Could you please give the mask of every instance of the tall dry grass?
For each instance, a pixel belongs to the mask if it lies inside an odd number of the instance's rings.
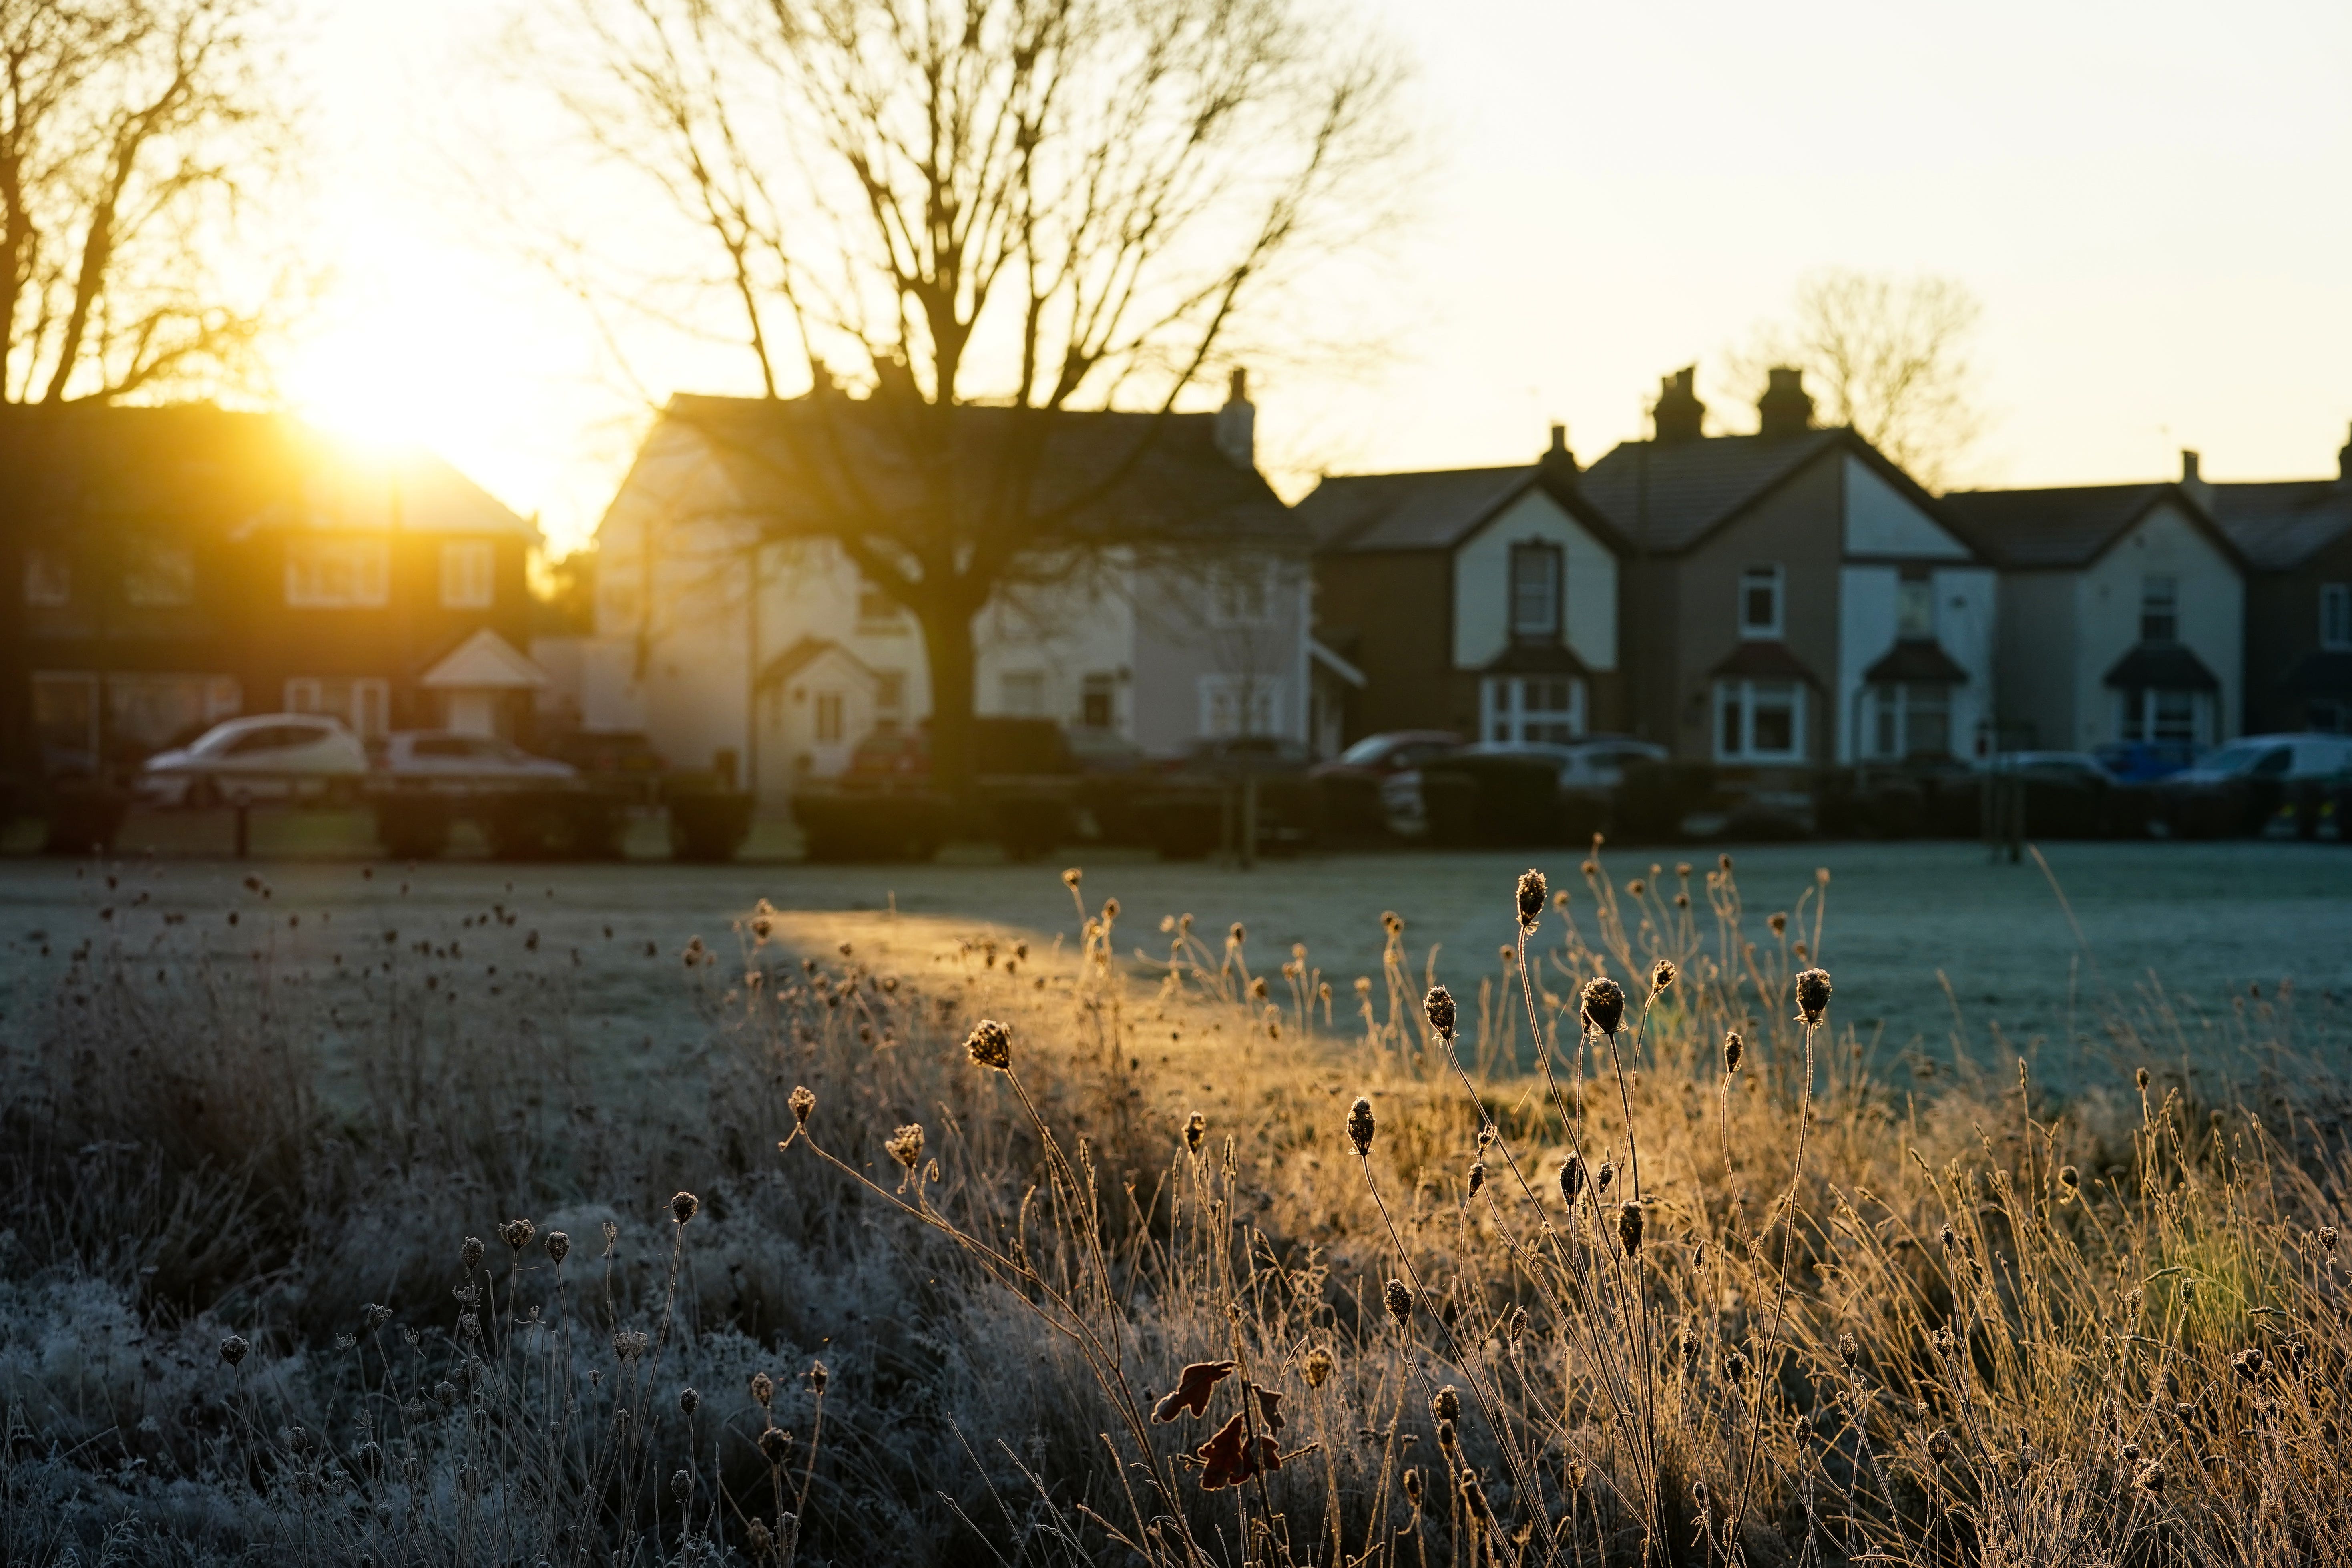
[[[250,934],[284,915],[257,888],[236,934],[121,920],[79,955],[9,1061],[0,1364],[11,1460],[0,1489],[0,1557],[348,1563],[997,1562],[1354,1563],[2335,1562],[2349,1559],[2336,1407],[2346,1391],[2343,1102],[2309,1061],[2333,1045],[2281,998],[2247,999],[2200,1026],[2116,998],[2103,1016],[2116,1087],[2053,1103],[2028,1076],[1885,1080],[1801,973],[1825,957],[1827,879],[1759,920],[1727,863],[1616,879],[1593,859],[1553,896],[1497,887],[1496,961],[1439,999],[1394,917],[1377,975],[1326,976],[1304,950],[1261,958],[1245,933],[1172,915],[1141,937],[1072,876],[1075,940],[1035,951],[976,940],[908,972],[875,973],[852,944],[786,953],[771,910],[642,962],[673,968],[706,1040],[657,1097],[601,1089],[565,1026],[578,964],[625,959],[542,952],[499,910],[456,931],[353,932],[343,964],[305,975]]]

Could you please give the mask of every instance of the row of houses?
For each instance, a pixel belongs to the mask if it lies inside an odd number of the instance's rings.
[[[1373,731],[1433,728],[1501,742],[1628,732],[1688,759],[1755,771],[1967,756],[1989,747],[2206,746],[2246,731],[2352,728],[2352,444],[2329,479],[2253,484],[2208,482],[2189,453],[2178,479],[2144,484],[1929,493],[1850,429],[1820,427],[1798,372],[1773,371],[1749,434],[1712,435],[1689,369],[1662,382],[1651,435],[1580,466],[1559,426],[1534,461],[1500,468],[1332,476],[1286,507],[1258,472],[1245,379],[1212,413],[1059,416],[1045,440],[1047,483],[1105,489],[1098,546],[1007,574],[973,619],[978,710],[1059,721],[1086,749],[1171,756],[1213,737],[1270,737],[1325,756]],[[600,525],[588,625],[552,627],[526,579],[537,530],[440,461],[355,453],[283,418],[201,407],[0,409],[0,580],[19,584],[18,613],[0,619],[0,771],[58,773],[117,766],[231,712],[334,712],[365,733],[434,725],[535,739],[560,729],[643,732],[673,764],[719,769],[771,797],[843,768],[864,736],[919,725],[931,707],[923,637],[913,618],[810,525],[806,432],[855,433],[889,410],[832,391],[804,399],[676,398],[649,435]],[[971,416],[975,440],[1006,439],[985,409]]]

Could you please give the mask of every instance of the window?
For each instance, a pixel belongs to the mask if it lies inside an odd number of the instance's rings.
[[[1934,586],[1932,579],[1926,572],[1906,567],[1897,587],[1896,613],[1898,639],[1917,641],[1932,640],[1936,636]]]
[[[2185,689],[2139,689],[2121,692],[2120,739],[2185,749],[2204,743],[2210,724],[2210,700],[2207,693]]]
[[[194,571],[193,552],[184,545],[151,542],[135,547],[133,563],[124,571],[123,586],[125,603],[135,607],[177,607],[193,604]]]
[[[443,544],[440,558],[440,604],[446,609],[485,609],[494,604],[495,548],[488,542],[460,542]]]
[[[286,566],[286,603],[292,607],[342,608],[376,608],[388,604],[388,544],[383,540],[334,538],[296,538],[288,542]]]
[[[299,677],[289,679],[284,687],[284,707],[289,712],[332,715],[363,739],[380,738],[389,731],[389,681],[375,678]]]
[[[1221,626],[1256,626],[1271,621],[1272,588],[1270,567],[1261,560],[1221,562],[1213,571],[1211,584],[1213,619]]]
[[[62,552],[36,548],[26,550],[24,561],[23,598],[26,606],[54,608],[68,605],[71,596],[71,570],[68,559]]]
[[[1510,630],[1515,640],[1557,641],[1561,632],[1562,569],[1563,552],[1556,544],[1536,542],[1512,545],[1509,557]]]
[[[1746,567],[1740,579],[1739,620],[1741,634],[1746,638],[1778,638],[1782,635],[1784,575],[1783,568],[1777,564]]]
[[[2140,640],[2144,642],[2171,642],[2178,638],[2178,578],[2168,574],[2150,574],[2144,577],[2140,617]]]
[[[814,740],[821,744],[840,742],[844,737],[845,726],[845,696],[839,691],[820,691],[814,694]]]
[[[896,718],[904,708],[905,673],[896,668],[877,671],[875,703],[878,712]]]
[[[1869,754],[1875,759],[1893,761],[1914,757],[1944,757],[1951,755],[1951,688],[1941,684],[1894,684],[1873,685],[1864,694]]]
[[[1789,762],[1802,760],[1804,696],[1801,687],[1794,681],[1727,680],[1717,683],[1717,757],[1724,761]]]
[[[2352,649],[2352,584],[2330,583],[2321,584],[2319,595],[2320,616],[2319,639],[2322,648],[2331,650]]]
[[[1271,677],[1206,675],[1200,678],[1200,731],[1203,737],[1221,738],[1244,735],[1273,735],[1279,731],[1281,718],[1281,682]]]
[[[1007,671],[1000,676],[1000,706],[1003,714],[1019,717],[1041,717],[1045,713],[1045,676],[1042,670]]]
[[[1584,682],[1566,675],[1489,676],[1482,682],[1483,733],[1486,740],[1505,743],[1563,743],[1579,738],[1584,730]]]
[[[1082,727],[1097,730],[1109,730],[1116,726],[1116,677],[1109,672],[1090,672],[1083,678],[1079,719]]]

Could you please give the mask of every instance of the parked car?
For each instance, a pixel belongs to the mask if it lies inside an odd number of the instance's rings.
[[[188,745],[157,752],[146,760],[137,788],[141,798],[158,805],[200,807],[216,804],[303,798],[356,799],[369,770],[369,759],[361,740],[337,719],[320,714],[280,714],[246,716],[217,723]]]
[[[2352,737],[2318,732],[2247,737],[2224,745],[2192,766],[2165,777],[2155,786],[2159,820],[2168,832],[2182,837],[2221,837],[2261,834],[2275,820],[2284,821],[2300,837],[2316,837],[2324,810],[2352,770]]]
[[[1383,800],[1383,785],[1400,773],[1414,770],[1460,745],[1460,736],[1448,731],[1419,730],[1381,732],[1362,738],[1334,757],[1316,764],[1308,770],[1320,796],[1327,827],[1341,836],[1360,838],[1379,837],[1391,831],[1390,816]]]
[[[544,747],[547,756],[570,764],[583,774],[622,777],[649,781],[658,780],[667,766],[643,732],[573,731],[553,737]]]
[[[1381,804],[1391,830],[1406,837],[1432,837],[1442,842],[1499,841],[1566,843],[1579,840],[1606,826],[1610,806],[1628,768],[1667,759],[1666,748],[1628,737],[1604,734],[1564,742],[1479,742],[1459,747],[1389,775],[1381,784]],[[1551,799],[1513,781],[1536,765],[1551,769]],[[1450,774],[1456,783],[1433,785],[1432,773]],[[1433,792],[1444,797],[1433,804]]]
[[[1980,776],[1990,776],[1996,791],[1996,813],[2003,806],[1997,797],[2004,781],[2013,782],[2016,830],[2024,837],[2047,839],[2146,836],[2155,802],[2145,782],[2119,777],[2095,752],[2021,750],[2000,754],[1977,763]],[[1996,829],[2003,826],[1996,816]]]
[[[958,821],[957,803],[933,786],[930,735],[927,727],[873,731],[856,744],[842,774],[796,789],[791,804],[810,858],[817,860],[929,859],[956,832],[983,826],[1013,859],[1029,859],[1049,852],[1072,836],[1084,763],[1059,725],[1047,718],[976,717],[972,733],[975,799],[984,824]]]
[[[2120,742],[2101,746],[2092,755],[2111,776],[2126,783],[2147,783],[2170,775],[2195,764],[2198,750],[2192,743],[2173,742]]]
[[[569,763],[532,754],[503,738],[445,731],[394,731],[382,742],[378,770],[395,787],[472,792],[499,788],[528,788],[575,778],[580,771]]]

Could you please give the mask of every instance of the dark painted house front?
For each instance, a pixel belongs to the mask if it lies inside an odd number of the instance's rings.
[[[525,567],[537,531],[444,462],[424,456],[372,459],[340,447],[289,418],[192,405],[155,407],[0,407],[0,584],[10,612],[0,617],[0,771],[23,778],[123,767],[226,716],[285,710],[332,712],[363,734],[446,723],[519,733],[529,722],[530,605]]]
[[[2332,479],[2208,484],[2204,488],[2214,521],[2246,559],[2244,697],[2248,734],[2313,730],[2352,734],[2352,440],[2338,454],[2338,474]]]

